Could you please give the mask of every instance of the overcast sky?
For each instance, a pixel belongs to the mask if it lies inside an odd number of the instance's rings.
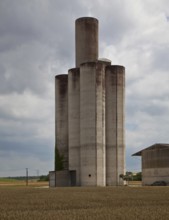
[[[25,175],[25,168],[29,168],[30,175],[45,174],[54,167],[54,75],[67,73],[67,70],[75,66],[74,39],[75,19],[85,16],[92,16],[99,19],[100,45],[100,57],[104,57],[112,60],[112,64],[118,64],[126,67],[126,169],[132,171],[139,171],[141,165],[140,158],[130,156],[137,151],[155,143],[169,143],[169,0],[163,0],[88,0],[0,0],[0,176]]]

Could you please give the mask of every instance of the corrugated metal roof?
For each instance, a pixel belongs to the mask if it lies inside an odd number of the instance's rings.
[[[134,156],[142,156],[142,152],[146,150],[160,149],[165,148],[169,148],[169,144],[163,143],[158,143],[154,144],[144,149],[133,154],[131,155]]]

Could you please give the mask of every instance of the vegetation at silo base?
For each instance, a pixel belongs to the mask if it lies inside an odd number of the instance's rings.
[[[49,174],[47,175],[43,175],[39,176],[39,180],[37,181],[49,181]]]
[[[60,171],[64,169],[64,156],[60,154],[59,150],[58,149],[56,145],[55,148],[55,171]]]
[[[0,220],[10,220],[14,219],[19,220],[34,220],[32,219],[51,220],[55,219],[58,220],[79,220],[83,219],[90,220],[97,220],[101,219],[106,220],[118,219],[141,220],[161,220],[168,219],[169,213],[169,187],[92,187],[57,188],[49,189],[22,187],[14,188],[10,187],[0,188]]]
[[[129,171],[128,170],[124,176],[124,174],[120,174],[119,177],[120,178],[124,179],[122,180],[131,181],[141,181],[142,179],[142,173],[141,172],[135,173],[133,173]]]

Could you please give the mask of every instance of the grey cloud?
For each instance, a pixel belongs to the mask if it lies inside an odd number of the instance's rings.
[[[48,53],[50,53],[50,50],[46,51],[47,48],[38,44],[28,46],[24,46],[20,48],[14,52],[9,53],[0,55],[2,64],[0,64],[1,68],[3,71],[1,73],[3,78],[0,82],[0,92],[3,93],[9,93],[14,92],[23,93],[26,89],[30,89],[30,90],[35,92],[36,93],[42,93],[46,92],[46,87],[49,82],[50,77],[47,77],[47,72],[49,68],[50,56]]]
[[[169,66],[168,58],[169,56],[169,46],[167,45],[160,45],[160,46],[155,48],[153,51],[153,58],[152,65],[155,71],[159,70],[160,72],[159,74],[163,75],[163,72],[167,72],[168,74]]]
[[[0,168],[14,167],[25,166],[28,162],[37,167],[40,166],[44,169],[51,169],[54,149],[54,75],[62,73],[67,73],[68,69],[74,67],[74,22],[76,18],[84,16],[94,16],[98,18],[100,23],[100,55],[112,59],[112,64],[120,64],[126,66],[126,123],[127,169],[140,169],[139,162],[129,156],[138,149],[150,145],[157,141],[168,142],[168,113],[169,109],[168,102],[168,51],[167,53],[169,36],[168,27],[168,22],[165,16],[168,16],[168,0],[163,0],[159,1],[155,0],[151,6],[149,1],[137,1],[137,3],[132,1],[101,1],[56,0],[28,0],[6,0],[0,2],[0,104]]]
[[[87,4],[90,11],[90,15],[98,18],[100,23],[100,41],[104,41],[107,45],[116,44],[120,43],[123,38],[128,34],[129,34],[132,29],[136,26],[136,22],[133,19],[129,10],[130,10],[130,3],[129,5],[124,1],[107,1],[105,4],[105,1],[89,1],[85,4]]]
[[[169,109],[164,106],[160,106],[159,104],[154,105],[152,104],[148,104],[150,105],[146,105],[144,108],[144,111],[153,117],[154,116],[160,116],[165,114],[166,115],[168,114],[169,110]]]
[[[16,49],[18,46],[22,46],[22,45],[40,37],[40,33],[38,31],[39,29],[35,26],[36,22],[33,22],[33,10],[31,10],[31,4],[30,4],[26,1],[10,1],[6,0],[8,1],[1,1],[0,6],[0,31],[1,33],[0,38],[1,36],[0,43],[0,51],[3,52],[10,50]]]
[[[53,153],[51,150],[52,148],[53,150],[53,141],[45,140],[40,140],[32,139],[28,141],[30,142],[18,141],[9,141],[11,140],[0,141],[0,150],[5,153],[6,151],[6,156],[9,152],[13,152],[19,155],[20,157],[33,156],[39,157],[41,160],[45,160],[46,161],[52,158],[53,157]],[[47,145],[48,147],[48,148],[46,147]],[[51,145],[50,147],[48,146]],[[50,149],[50,152],[49,150]]]
[[[14,91],[21,93],[27,88],[32,90],[36,93],[43,93],[46,89],[44,80],[50,80],[46,77],[44,77],[52,66],[56,66],[58,62],[60,66],[66,64],[74,67],[74,55],[72,51],[74,51],[74,42],[73,33],[74,20],[72,17],[74,4],[69,4],[69,9],[64,7],[66,2],[60,1],[15,1],[8,1],[8,0],[0,3],[0,54],[1,61],[0,66],[2,77],[0,88],[0,93],[6,93]],[[41,81],[37,80],[41,77]],[[53,73],[53,78],[56,73]]]
[[[1,34],[0,39],[1,57],[3,69],[3,78],[1,82],[0,91],[1,93],[5,93],[14,91],[21,93],[27,88],[32,90],[36,93],[43,93],[45,90],[45,83],[43,77],[47,68],[48,63],[50,62],[51,68],[59,63],[59,66],[65,66],[62,72],[67,72],[67,69],[74,67],[74,20],[82,14],[86,14],[85,9],[78,1],[73,1],[71,4],[67,1],[25,1],[16,0],[12,2],[10,1],[1,2],[0,25]],[[124,8],[122,18],[117,11],[120,9],[120,4],[116,3],[111,4],[103,9],[108,11],[107,12],[104,17],[100,12],[99,3],[96,7],[96,1],[90,2],[92,14],[102,20],[100,25],[102,29],[99,37],[109,43],[113,41],[120,40],[120,36],[130,28],[132,21]],[[38,83],[39,76],[42,76],[40,82]],[[53,76],[58,73],[57,72],[52,74]],[[38,68],[43,65],[43,68]],[[46,77],[45,80],[49,80]]]

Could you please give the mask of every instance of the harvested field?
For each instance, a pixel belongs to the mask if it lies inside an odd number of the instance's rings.
[[[6,179],[0,179],[0,187],[7,186],[17,186],[15,187],[22,186],[26,186],[26,182],[22,180]],[[36,181],[28,181],[28,186],[32,186],[30,187],[36,186],[34,187],[43,186],[47,186],[49,185],[48,181],[38,181],[40,182]]]
[[[139,219],[146,220],[152,220],[168,219],[169,213],[169,187],[114,187],[98,188],[100,187],[92,188],[62,188],[48,189],[25,187],[0,187],[0,219],[5,220],[12,219],[21,220],[25,219],[30,220],[36,219],[46,220],[50,220],[54,219],[63,220],[89,219],[94,220],[105,219],[103,220],[116,219],[126,219],[135,220]]]

